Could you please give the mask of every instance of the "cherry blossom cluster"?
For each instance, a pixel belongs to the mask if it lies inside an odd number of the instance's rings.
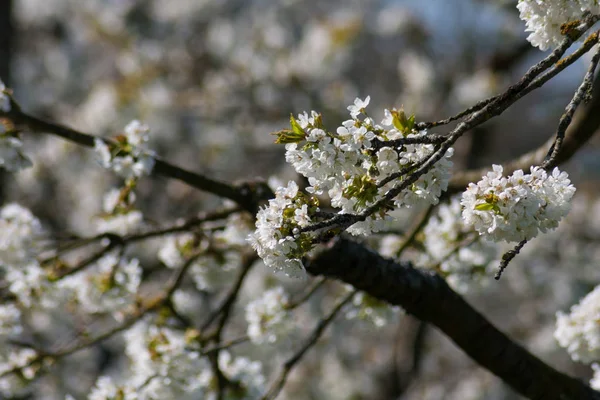
[[[164,326],[159,326],[145,321],[141,321],[125,333],[126,353],[131,363],[130,370],[132,375],[129,379],[118,382],[105,376],[99,378],[90,394],[90,399],[105,400],[117,398],[130,399],[147,398],[152,399],[175,398],[216,398],[216,391],[219,386],[209,360],[201,354],[194,330],[182,331]],[[227,390],[225,398],[237,399],[258,398],[263,389],[265,381],[262,371],[262,365],[258,362],[253,362],[243,357],[234,358],[226,350],[219,353],[218,365],[225,378],[235,385],[235,390]]]
[[[35,374],[37,366],[26,367],[37,355],[35,351],[11,344],[9,339],[20,334],[23,328],[21,320],[21,310],[30,308],[39,290],[46,282],[45,275],[35,259],[36,254],[40,247],[40,242],[43,238],[43,231],[40,221],[28,210],[15,203],[11,203],[0,208],[0,272],[3,276],[4,283],[14,297],[14,301],[6,300],[0,307],[0,374],[22,367],[23,380],[11,374],[0,378],[0,392],[5,392],[17,393]]]
[[[39,365],[32,364],[38,355],[34,350],[27,348],[22,348],[13,344],[3,343],[0,352],[0,374],[5,374],[16,369],[20,371],[19,375],[13,373],[4,376],[0,378],[0,392],[5,393],[23,393],[40,368]]]
[[[558,312],[556,316],[556,327],[554,335],[560,346],[566,349],[573,360],[585,363],[600,362],[600,327],[598,320],[600,313],[600,286],[597,286],[593,291],[588,294],[577,304],[572,307],[569,314]]]
[[[379,125],[365,112],[370,100],[369,96],[364,100],[358,99],[348,108],[351,118],[338,127],[335,133],[325,130],[320,114],[313,112],[300,114],[297,119],[291,116],[291,129],[277,132],[277,143],[286,143],[286,161],[308,180],[309,185],[305,190],[313,196],[328,195],[332,207],[338,210],[338,214],[357,214],[368,212],[365,220],[357,222],[348,228],[348,232],[357,235],[366,235],[381,229],[388,218],[386,209],[370,210],[379,200],[388,199],[387,207],[411,207],[418,202],[437,203],[440,195],[447,187],[450,175],[452,148],[427,172],[397,195],[386,197],[388,193],[404,183],[407,178],[436,151],[435,145],[427,143],[427,132],[416,132],[414,116],[408,117],[400,110],[385,110],[385,117]],[[277,197],[257,214],[257,231],[251,238],[252,243],[267,265],[275,269],[288,271],[301,269],[301,258],[311,247],[312,234],[301,230],[317,220],[314,214],[320,210],[313,206],[316,198],[299,193],[296,184],[290,183],[287,188],[277,190]],[[406,139],[413,139],[410,145],[392,141]],[[424,143],[413,142],[421,138]]]
[[[23,144],[18,133],[12,126],[11,122],[0,118],[0,169],[5,169],[10,172],[17,172],[25,168],[32,166],[32,164],[28,157],[22,151]],[[0,114],[11,112],[11,99],[8,90],[0,79]]]
[[[121,323],[139,304],[139,289],[142,279],[142,269],[138,260],[124,256],[122,251],[111,251],[83,269],[63,275],[49,275],[36,260],[44,234],[40,221],[28,210],[16,204],[9,204],[0,209],[0,267],[9,289],[16,301],[0,306],[0,374],[18,369],[18,374],[12,373],[0,378],[0,392],[5,393],[19,393],[37,373],[41,363],[32,364],[38,355],[34,350],[11,345],[6,340],[22,333],[21,310],[42,307],[47,310],[64,305],[77,305],[79,310],[88,315],[98,314],[111,315]],[[132,363],[128,379],[116,381],[106,376],[99,378],[90,394],[91,399],[181,398],[190,395],[203,398],[215,398],[218,379],[208,358],[202,354],[202,343],[193,329],[182,330],[142,320],[125,333],[127,355]],[[204,233],[199,241],[184,234],[180,235],[181,252],[176,255],[163,256],[173,268],[181,266],[189,250],[205,249],[213,252],[220,251],[231,245],[240,245],[252,230],[248,215],[238,213],[229,216],[225,228],[209,237]],[[232,385],[227,391],[227,399],[257,398],[263,390],[265,381],[261,364],[242,357],[235,357],[221,350],[218,361],[221,372]],[[199,288],[208,288],[208,284],[198,283],[208,275],[205,271],[219,271],[223,265],[209,266],[206,260],[212,258],[207,254],[204,261],[199,256],[196,268],[192,266],[189,271]],[[132,195],[127,186],[118,194],[112,191],[112,199],[105,202],[105,210],[118,208],[121,201],[114,200]],[[212,257],[226,259],[230,269],[241,264],[239,251],[235,248],[226,255]],[[286,293],[272,292],[281,294],[268,303],[279,307]]]
[[[592,366],[594,373],[593,377],[590,381],[590,386],[597,391],[600,390],[600,364],[596,363],[592,364]]]
[[[153,153],[141,146],[148,141],[149,128],[145,125],[135,119],[125,127],[124,134],[116,137],[116,143],[108,143],[101,139],[95,139],[95,145],[94,149],[97,153],[100,164],[105,168],[110,169],[118,175],[126,179],[134,179],[151,173],[155,162]]]
[[[288,296],[282,287],[278,287],[266,291],[258,298],[247,305],[245,309],[245,315],[248,326],[247,332],[250,339],[254,344],[272,343],[276,342],[279,337],[284,336],[289,333],[293,326],[291,316],[286,308],[289,303]]]
[[[291,180],[286,187],[281,187],[276,190],[276,198],[269,200],[268,206],[259,210],[256,217],[256,230],[250,235],[248,240],[267,266],[277,271],[281,271],[290,276],[300,277],[304,275],[304,269],[301,258],[314,247],[313,240],[315,236],[312,232],[300,232],[300,229],[309,226],[311,222],[310,215],[318,211],[318,202],[316,197],[307,195],[299,191],[298,185]]]
[[[443,204],[438,207],[437,214],[430,218],[423,231],[425,236],[424,243],[426,251],[418,264],[432,267],[440,271],[446,278],[449,284],[456,290],[464,292],[471,286],[474,281],[485,283],[489,266],[495,268],[498,255],[498,250],[495,244],[480,237],[471,227],[467,226],[461,216],[462,210],[459,197],[453,197],[448,204]]]
[[[7,128],[8,122],[0,119],[0,167],[12,172],[15,172],[32,165],[27,157],[22,153],[21,149],[23,144],[15,132],[13,132]],[[11,111],[11,104],[7,89],[2,81],[0,79],[0,113],[7,113]]]
[[[168,267],[173,269],[180,268],[186,261],[190,257],[195,253],[203,253],[194,259],[189,269],[189,272],[198,290],[209,291],[220,287],[231,279],[231,274],[239,265],[241,256],[238,251],[229,250],[213,245],[212,238],[199,236],[192,233],[184,233],[186,234],[175,235],[165,238],[164,244],[159,251],[158,256],[161,261]]]
[[[362,320],[371,323],[376,327],[380,328],[384,326],[397,315],[401,308],[392,306],[385,302],[379,300],[363,292],[358,292],[352,297],[352,302],[345,307],[344,312],[346,319],[351,320]],[[348,285],[347,289],[352,290],[353,288]]]
[[[22,151],[23,144],[18,135],[14,130],[8,129],[8,122],[4,122],[0,118],[0,167],[11,172],[17,172],[32,165],[32,164],[28,157]]]
[[[596,0],[519,0],[517,7],[520,13],[520,18],[526,22],[526,31],[530,33],[527,39],[533,46],[538,47],[543,50],[556,46],[564,39],[564,36],[561,27],[568,23],[581,19],[586,11],[595,14],[600,14],[600,3]]]
[[[138,260],[134,258],[130,259],[121,256],[116,252],[110,252],[101,258],[94,264],[76,274],[68,276],[59,283],[61,289],[70,291],[83,311],[89,314],[112,314],[117,320],[121,320],[126,313],[129,306],[134,305],[137,299],[136,295],[142,278],[142,269]]]
[[[7,89],[4,83],[0,79],[0,112],[2,112],[7,113],[11,111],[11,103],[10,98],[8,94]]]
[[[4,274],[4,279],[8,286],[9,291],[14,295],[18,303],[24,307],[29,308],[35,303],[40,302],[50,306],[52,302],[46,295],[48,284],[47,274],[36,259],[37,254],[42,247],[41,243],[45,237],[40,221],[27,209],[15,203],[10,203],[0,209],[0,266]]]
[[[509,177],[503,177],[503,167],[495,164],[492,171],[487,173],[477,184],[471,182],[462,196],[461,203],[463,210],[462,216],[466,224],[474,229],[486,238],[496,241],[518,242],[536,237],[540,231],[544,233],[557,227],[559,222],[570,210],[570,202],[576,189],[570,182],[567,172],[560,172],[557,167],[549,174],[544,169],[532,166],[530,174],[526,174],[521,170],[517,170]]]
[[[411,144],[394,146],[386,142],[404,138],[426,137],[427,131],[414,131],[414,116],[407,118],[403,111],[385,109],[385,118],[378,124],[365,113],[370,100],[368,96],[364,101],[357,98],[349,108],[351,119],[345,121],[337,128],[336,133],[327,132],[322,123],[321,116],[315,112],[299,114],[298,119],[291,118],[292,131],[279,132],[278,142],[286,143],[286,159],[297,171],[308,179],[310,185],[306,190],[317,195],[328,194],[333,207],[340,209],[340,214],[356,214],[365,211],[403,181],[415,167],[429,158],[436,148],[431,144]],[[450,175],[449,171],[452,164],[448,159],[454,151],[450,148],[445,157],[415,183],[390,200],[397,207],[409,207],[420,201],[436,204],[442,191],[446,189]],[[356,224],[348,229],[351,234],[364,235],[382,228],[383,216],[375,213],[365,221]]]
[[[98,233],[113,233],[121,235],[125,235],[134,232],[140,227],[143,222],[143,216],[142,212],[136,209],[134,205],[136,197],[131,184],[119,189],[114,188],[109,190],[104,196],[103,201],[103,214],[96,218],[96,229]]]
[[[39,247],[39,241],[43,236],[42,226],[39,220],[27,209],[15,203],[11,203],[0,208],[0,266],[5,267],[19,267],[28,264],[33,261]]]
[[[158,253],[158,258],[169,268],[176,269],[181,267],[191,257],[197,255],[193,260],[188,272],[198,289],[204,291],[212,291],[230,282],[231,278],[231,273],[239,267],[242,257],[239,250],[240,245],[247,245],[246,239],[252,230],[252,223],[247,215],[236,213],[227,218],[225,230],[212,233],[205,232],[185,233],[167,236],[163,239],[163,244]]]
[[[0,374],[11,371],[15,368],[22,368],[22,376],[18,377],[13,375],[8,375],[0,378],[0,393],[17,393],[27,385],[30,379],[34,377],[38,368],[35,366],[26,366],[38,355],[35,351],[18,346],[11,343],[10,339],[17,337],[22,333],[23,329],[22,316],[21,309],[14,304],[10,303],[0,304]]]

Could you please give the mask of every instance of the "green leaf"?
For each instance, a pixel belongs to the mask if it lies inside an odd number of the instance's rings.
[[[393,109],[391,112],[392,116],[392,120],[394,127],[404,134],[406,135],[412,132],[414,128],[415,124],[415,116],[414,114],[408,117],[407,118],[406,114],[403,109],[397,110]]]
[[[482,203],[475,206],[475,210],[484,211],[488,211],[492,210],[496,207],[498,207],[493,204],[489,203],[485,202],[487,203]]]
[[[301,136],[304,138],[306,135],[304,131],[298,123],[292,114],[290,114],[290,122],[292,130],[296,135]]]
[[[276,132],[272,132],[271,134],[277,136],[275,142],[276,144],[299,143],[305,139],[305,135],[303,134],[300,135],[295,132],[291,130],[284,129]]]

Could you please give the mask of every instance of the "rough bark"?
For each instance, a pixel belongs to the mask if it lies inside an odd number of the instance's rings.
[[[530,353],[499,330],[448,286],[444,280],[437,274],[416,269],[409,263],[399,263],[386,259],[361,245],[339,237],[331,243],[328,249],[319,254],[307,267],[309,273],[333,278],[349,284],[377,298],[402,307],[410,314],[437,327],[476,362],[499,377],[516,391],[530,399],[559,400],[569,400],[600,399],[600,393],[593,390],[584,383],[554,369]]]

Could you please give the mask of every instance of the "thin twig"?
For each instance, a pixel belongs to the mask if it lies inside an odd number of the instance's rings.
[[[81,341],[59,350],[49,351],[40,348],[32,347],[38,354],[35,358],[31,360],[25,365],[13,368],[4,372],[0,373],[0,378],[19,371],[35,364],[44,362],[44,360],[55,360],[72,354],[101,342],[131,327],[144,316],[160,307],[168,301],[180,284],[187,271],[201,252],[193,255],[187,260],[185,264],[176,271],[166,286],[164,292],[159,296],[150,300],[145,304],[139,306],[135,311],[130,313],[129,318],[124,322],[115,327],[88,340]]]
[[[584,44],[568,56],[560,60],[553,69],[548,71],[537,78],[526,88],[519,94],[519,98],[539,87],[572,64],[593,48],[598,39],[598,31],[588,36]],[[519,169],[525,169],[532,165],[543,162],[543,158],[547,155],[548,146],[551,146],[555,139],[553,137],[549,143],[545,143],[537,149],[523,155],[514,160],[507,163],[503,163],[505,173],[511,173]],[[478,181],[488,170],[487,166],[486,168],[463,171],[455,174],[451,179],[449,186],[449,194],[464,190],[469,183]],[[564,143],[562,147],[563,151],[559,153],[557,161],[565,161],[577,151],[591,136],[596,129],[597,123],[591,129],[587,126],[583,129],[578,130],[577,134],[573,136],[567,151]],[[592,119],[598,114],[596,109],[592,109],[588,119]]]
[[[593,40],[586,40],[579,50],[560,62],[550,71],[540,76],[540,72],[544,71],[559,58],[562,53],[556,51],[534,66],[515,84],[509,87],[504,93],[462,122],[457,125],[450,133],[444,143],[440,145],[439,149],[429,156],[426,161],[397,186],[389,191],[380,199],[359,214],[339,214],[332,218],[303,228],[301,232],[317,231],[326,228],[336,226],[345,229],[357,222],[364,220],[379,210],[431,169],[446,153],[449,148],[466,132],[500,114],[526,94],[540,87],[554,76],[592,48],[598,37],[592,34]],[[585,28],[598,21],[599,16],[588,16],[581,29]]]
[[[218,351],[230,348],[239,344],[247,343],[250,340],[248,336],[243,336],[238,338],[219,343],[219,344],[202,350],[200,354],[203,356],[205,356]]]
[[[556,134],[556,139],[548,153],[546,160],[540,166],[546,170],[552,169],[556,164],[557,157],[562,147],[566,131],[572,122],[573,116],[578,107],[588,96],[593,86],[594,75],[600,59],[600,46],[599,46],[591,59],[589,67],[584,77],[582,82],[576,91],[572,99],[567,106],[564,113],[561,117],[558,126]],[[597,35],[596,33],[596,43],[598,43]]]
[[[592,15],[588,15],[584,20],[575,35],[566,35],[563,40],[553,52],[541,62],[530,68],[525,75],[534,78],[547,69],[553,64],[559,61],[568,48],[592,26],[598,21],[599,17]],[[483,109],[500,98],[504,94],[500,94],[484,100],[483,100],[452,117],[434,122],[423,122],[415,124],[418,130],[422,130],[444,125],[460,119]]]
[[[403,253],[414,241],[419,232],[423,229],[428,222],[432,214],[435,207],[434,205],[430,205],[422,214],[406,236],[396,253],[396,258],[399,258]]]
[[[262,182],[246,182],[239,185],[234,185],[214,179],[202,174],[189,171],[165,161],[158,157],[154,157],[155,163],[151,174],[164,176],[179,180],[197,189],[234,201],[248,211],[255,212],[259,201],[272,197],[272,193],[266,184]],[[100,140],[109,145],[116,144],[112,139],[104,138],[81,132],[66,126],[53,122],[44,120],[25,113],[11,96],[11,110],[7,113],[0,110],[0,117],[8,118],[16,125],[24,125],[31,131],[51,134],[86,147],[93,148],[96,140]]]
[[[517,244],[512,250],[508,251],[503,255],[497,272],[494,278],[497,280],[501,279],[502,274],[510,262],[518,255],[520,251],[528,241],[527,240],[523,240]]]
[[[353,290],[338,302],[328,315],[320,321],[302,347],[289,358],[285,361],[279,375],[273,382],[270,387],[261,398],[261,400],[272,400],[276,398],[285,384],[286,381],[289,374],[294,367],[302,358],[309,349],[314,346],[324,331],[327,327],[346,304],[353,298],[357,291]]]
[[[286,310],[291,310],[299,306],[305,302],[320,288],[326,283],[327,279],[322,277],[320,277],[315,279],[311,286],[310,286],[296,299],[295,299],[285,306]]]
[[[192,218],[182,224],[177,224],[173,226],[136,234],[127,235],[122,237],[122,241],[125,243],[130,243],[165,235],[188,231],[195,227],[204,223],[216,221],[224,219],[233,214],[242,210],[236,207],[237,208],[229,208],[202,214]]]
[[[201,326],[200,330],[202,331],[206,330],[219,315],[224,314],[228,314],[237,297],[246,276],[250,270],[253,264],[256,260],[257,256],[253,254],[252,256],[248,256],[241,266],[234,283],[220,305],[210,314]]]
[[[395,148],[400,147],[405,145],[420,144],[442,144],[446,140],[445,136],[434,134],[429,134],[413,137],[406,137],[398,139],[390,140],[376,140],[372,142],[373,148],[374,150],[378,150],[384,147],[390,147]]]

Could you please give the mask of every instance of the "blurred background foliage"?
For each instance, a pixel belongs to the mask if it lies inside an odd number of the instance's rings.
[[[289,0],[5,0],[0,2],[0,75],[25,110],[93,134],[114,136],[132,119],[141,119],[152,128],[150,146],[162,157],[180,166],[223,180],[236,181],[274,176],[295,179],[292,168],[285,164],[283,148],[272,143],[269,133],[288,126],[289,114],[312,110],[322,112],[326,126],[333,129],[347,116],[346,107],[357,97],[371,96],[371,108],[382,118],[384,108],[401,107],[416,114],[418,121],[431,121],[455,114],[479,100],[502,91],[544,55],[525,41],[524,24],[519,20],[515,1],[373,0],[361,1]],[[293,376],[286,395],[290,398],[318,398],[495,399],[519,398],[490,374],[480,369],[443,337],[407,316],[383,329],[347,323],[336,324],[323,351],[312,353]],[[573,217],[580,235],[585,224],[586,251],[574,245],[558,252],[555,239],[538,238],[514,264],[503,280],[468,296],[493,322],[559,369],[582,374],[552,339],[554,313],[572,303],[598,279],[594,263],[600,223],[589,217],[600,172],[599,143],[597,137],[565,167],[573,178],[583,202]],[[0,199],[4,202],[16,201],[31,208],[56,233],[93,234],[93,216],[100,213],[102,195],[118,181],[99,166],[90,151],[51,137],[25,134],[26,145],[35,167],[16,175],[1,174]],[[480,167],[509,160],[545,142],[554,132],[557,122],[585,70],[585,59],[492,121],[476,129],[460,141],[454,161],[457,168]],[[160,179],[144,179],[138,187],[138,204],[149,221],[163,222],[213,208],[219,200],[177,182]]]

